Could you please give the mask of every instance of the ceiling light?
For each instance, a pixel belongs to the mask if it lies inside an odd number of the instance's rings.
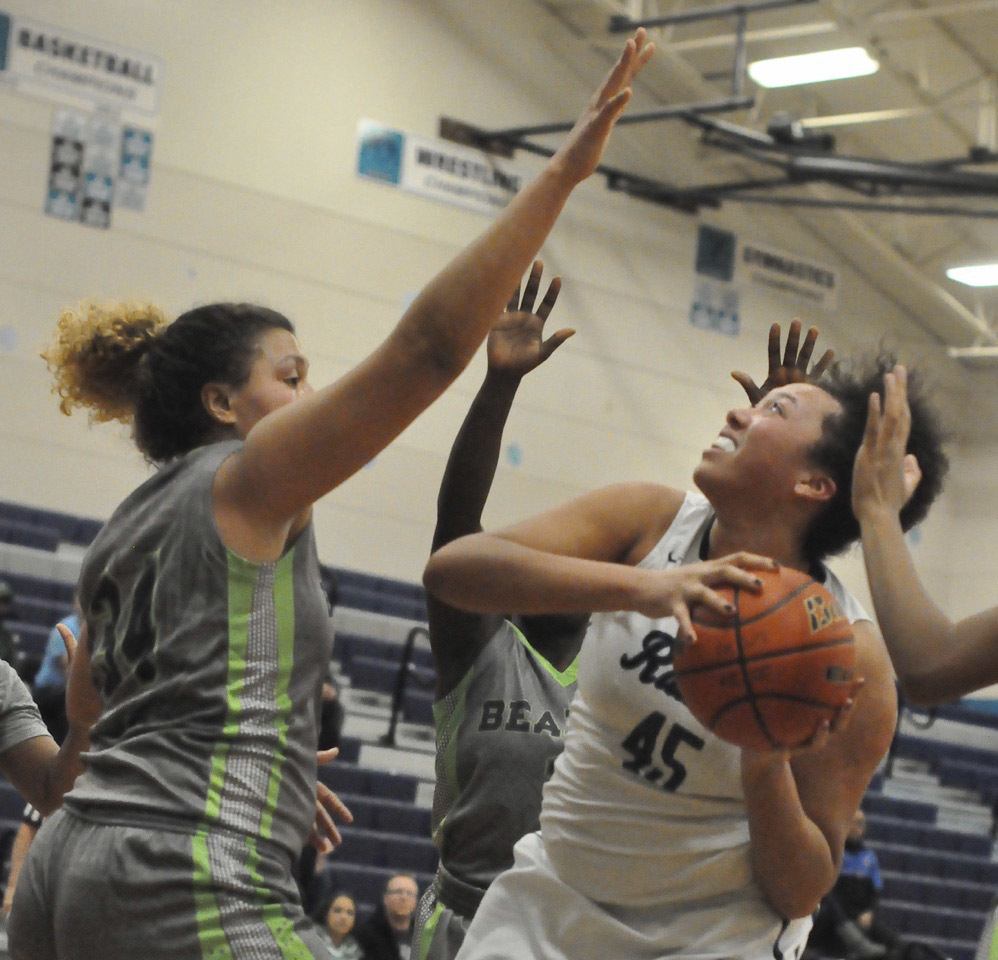
[[[975,287],[998,286],[998,263],[991,263],[949,268],[946,272],[947,277],[967,285]]]
[[[763,87],[774,88],[868,75],[876,72],[880,65],[861,47],[851,47],[814,53],[761,60],[749,64],[748,72],[753,81]]]

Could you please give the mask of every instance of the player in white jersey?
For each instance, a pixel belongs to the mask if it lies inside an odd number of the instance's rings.
[[[883,407],[877,394],[871,395],[867,432],[856,461],[853,490],[854,510],[861,523],[863,552],[874,604],[903,691],[910,701],[925,705],[944,703],[998,682],[998,605],[953,622],[935,605],[921,584],[904,537],[899,513],[914,489],[925,484],[922,466],[914,455],[905,455],[913,422],[907,396],[907,371],[901,366],[885,376],[885,393]]]
[[[597,611],[581,651],[578,694],[572,704],[564,751],[544,792],[540,833],[528,835],[516,846],[514,867],[491,885],[468,932],[459,959],[630,960],[797,957],[803,949],[813,911],[836,877],[849,822],[893,732],[896,704],[888,657],[872,624],[820,562],[858,535],[848,498],[853,456],[862,439],[866,397],[882,377],[882,368],[861,378],[839,371],[818,386],[803,378],[814,337],[797,357],[799,326],[794,325],[783,364],[776,353],[770,377],[753,405],[733,410],[693,474],[703,496],[649,484],[624,484],[600,490],[505,530],[462,538],[435,554],[426,570],[426,585],[449,602],[485,612],[509,607],[534,612]],[[717,578],[745,576],[713,559],[747,549],[823,579],[854,622],[858,674],[866,680],[842,730],[818,726],[809,750],[756,752],[729,746],[698,724],[679,699],[671,674],[672,644],[693,636],[689,605],[720,606],[717,594],[686,579],[714,565]],[[929,429],[918,459],[932,460],[938,434]],[[906,523],[919,519],[929,505],[925,497],[910,502]]]

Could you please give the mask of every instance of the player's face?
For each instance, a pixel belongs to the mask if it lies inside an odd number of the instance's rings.
[[[709,498],[727,492],[758,498],[783,499],[792,496],[797,482],[814,469],[809,462],[809,451],[821,437],[824,418],[841,410],[840,405],[830,394],[812,384],[798,383],[778,388],[770,392],[753,407],[738,408],[729,411],[724,428],[703,455],[693,478]]]
[[[331,902],[326,918],[327,926],[330,931],[341,937],[346,936],[353,928],[355,921],[356,909],[354,901],[348,896],[338,896]]]
[[[312,392],[312,388],[307,382],[308,364],[294,335],[282,328],[271,328],[260,336],[257,343],[257,354],[251,366],[250,376],[245,383],[230,394],[229,403],[235,417],[235,428],[239,437],[244,438],[256,423],[268,414]]]

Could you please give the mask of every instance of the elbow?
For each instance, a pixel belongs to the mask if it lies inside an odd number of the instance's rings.
[[[930,676],[912,675],[898,678],[902,693],[906,704],[910,706],[925,708],[935,707],[947,701],[946,697],[940,695],[937,682]]]
[[[769,905],[778,916],[789,921],[810,916],[816,912],[820,905],[822,896],[808,895],[806,891],[788,890],[777,893],[766,893],[766,899]]]
[[[453,564],[448,554],[446,545],[431,555],[423,573],[423,585],[429,595],[445,602],[450,602],[450,597],[453,585]]]

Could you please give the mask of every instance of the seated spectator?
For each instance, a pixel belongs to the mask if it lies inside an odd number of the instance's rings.
[[[411,874],[399,873],[392,876],[386,885],[381,903],[369,919],[356,930],[356,938],[362,949],[365,960],[409,960],[417,955],[412,949],[412,933],[419,890],[415,879]]]
[[[50,632],[44,655],[32,685],[34,697],[44,722],[55,741],[61,743],[66,733],[65,691],[67,658],[64,642],[56,625]],[[76,636],[80,631],[80,612],[74,597],[74,610],[60,621]]]
[[[27,804],[23,812],[21,822],[16,833],[11,851],[7,881],[4,891],[0,914],[5,922],[10,913],[19,875],[29,849],[42,823],[42,816],[31,804]]]
[[[14,617],[14,601],[15,597],[13,589],[7,581],[0,580],[0,658],[16,668],[18,637],[8,627],[6,621]]]
[[[341,891],[334,895],[324,907],[319,918],[322,931],[329,937],[328,949],[331,960],[363,960],[364,955],[358,942],[352,933],[356,917],[356,902],[351,894]]]
[[[845,844],[842,866],[836,883],[821,903],[808,946],[822,953],[851,960],[876,960],[898,952],[900,940],[894,931],[876,918],[877,901],[883,885],[876,853],[864,844],[865,814],[859,809],[854,816]]]

